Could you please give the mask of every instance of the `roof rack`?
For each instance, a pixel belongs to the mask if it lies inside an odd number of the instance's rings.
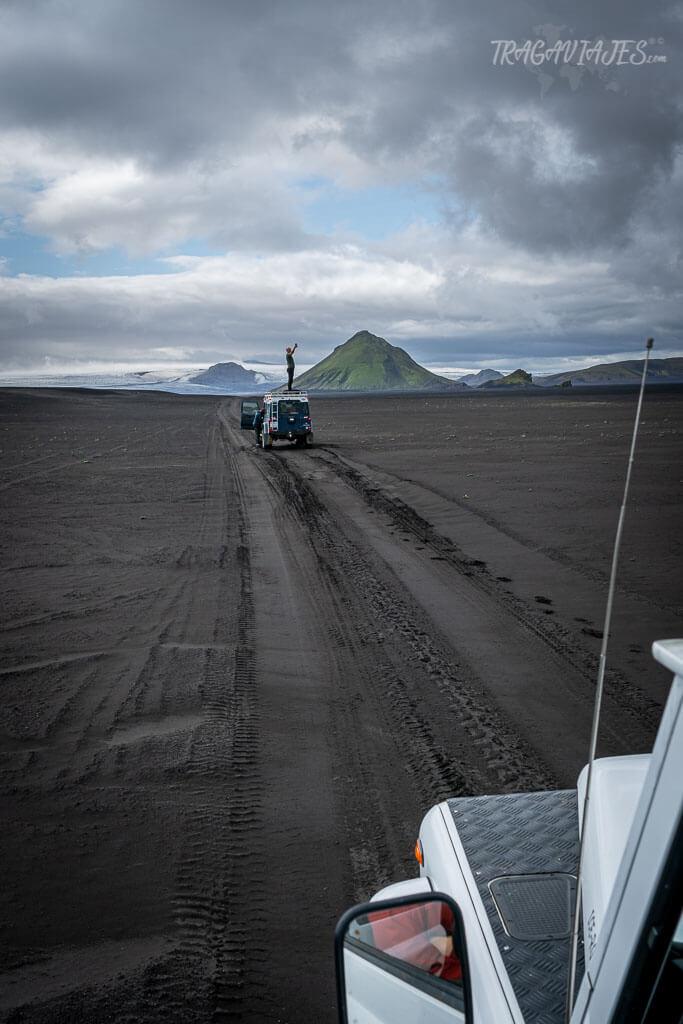
[[[279,390],[267,392],[264,395],[264,401],[284,398],[303,398],[307,400],[308,396],[306,391],[296,390],[294,389],[290,391],[279,391]]]

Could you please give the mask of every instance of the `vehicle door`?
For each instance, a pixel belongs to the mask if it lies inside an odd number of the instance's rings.
[[[258,401],[252,400],[244,400],[241,402],[240,413],[240,425],[241,429],[253,429],[253,423],[254,417],[260,407]]]
[[[280,431],[291,431],[300,425],[300,407],[301,403],[295,399],[281,399],[279,403]]]

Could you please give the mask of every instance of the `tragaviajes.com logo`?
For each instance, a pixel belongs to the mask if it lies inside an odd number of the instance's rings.
[[[608,42],[600,39],[594,41],[584,40],[559,40],[551,44],[542,39],[527,40],[520,44],[513,40],[491,40],[494,47],[493,65],[530,64],[537,67],[546,64],[572,64],[578,67],[592,65],[600,67],[665,63],[667,59],[666,55],[647,52],[651,45],[663,45],[663,38],[646,40],[614,39]]]
[[[546,94],[558,77],[566,79],[571,89],[577,90],[585,73],[602,79],[605,89],[620,91],[619,71],[626,67],[632,68],[667,63],[667,56],[661,52],[664,42],[663,38],[633,39],[563,39],[563,26],[546,24],[533,27],[538,38],[519,41],[507,39],[490,40],[493,48],[492,62],[494,66],[503,67],[521,65],[537,77],[542,95]]]

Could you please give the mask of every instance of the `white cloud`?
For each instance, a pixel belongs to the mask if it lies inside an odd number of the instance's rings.
[[[174,347],[158,347],[151,349],[149,355],[153,360],[155,365],[172,364],[184,364],[192,358],[193,353],[191,349],[178,346]]]
[[[507,360],[505,351],[515,350],[516,362],[547,357],[559,336],[567,343],[578,323],[583,344],[590,337],[597,353],[615,333],[637,345],[648,329],[638,318],[638,307],[628,287],[613,276],[607,263],[586,263],[573,256],[544,261],[520,254],[514,264],[505,246],[470,227],[455,245],[442,231],[423,228],[412,236],[412,258],[406,255],[405,239],[397,239],[394,254],[388,244],[375,248],[346,245],[327,249],[263,255],[237,252],[218,257],[177,259],[177,272],[129,277],[47,279],[38,277],[0,278],[0,298],[8,334],[20,339],[13,351],[9,345],[10,365],[24,365],[27,346],[41,358],[87,359],[94,349],[116,348],[125,362],[152,366],[169,361],[207,363],[230,359],[276,362],[285,343],[295,337],[301,341],[301,358],[313,364],[357,330],[367,328],[408,349],[419,361]],[[84,337],[81,321],[98,325]]]
[[[210,237],[227,247],[287,247],[301,238],[295,205],[286,188],[265,162],[263,169],[242,164],[220,168],[191,165],[164,173],[145,167],[131,159],[119,161],[82,159],[76,167],[65,169],[40,189],[23,198],[24,225],[34,234],[50,237],[56,250],[63,254],[99,252],[122,247],[133,257],[159,252],[194,238]]]
[[[427,58],[436,51],[448,49],[452,46],[451,33],[434,27],[410,32],[397,30],[388,20],[386,24],[379,27],[374,31],[356,37],[350,47],[351,56],[359,68],[367,73],[386,66],[396,66]]]

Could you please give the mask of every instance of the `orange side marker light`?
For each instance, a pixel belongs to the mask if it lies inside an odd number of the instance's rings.
[[[420,840],[418,838],[415,845],[414,852],[415,856],[421,867],[424,867],[424,860],[422,848]]]

